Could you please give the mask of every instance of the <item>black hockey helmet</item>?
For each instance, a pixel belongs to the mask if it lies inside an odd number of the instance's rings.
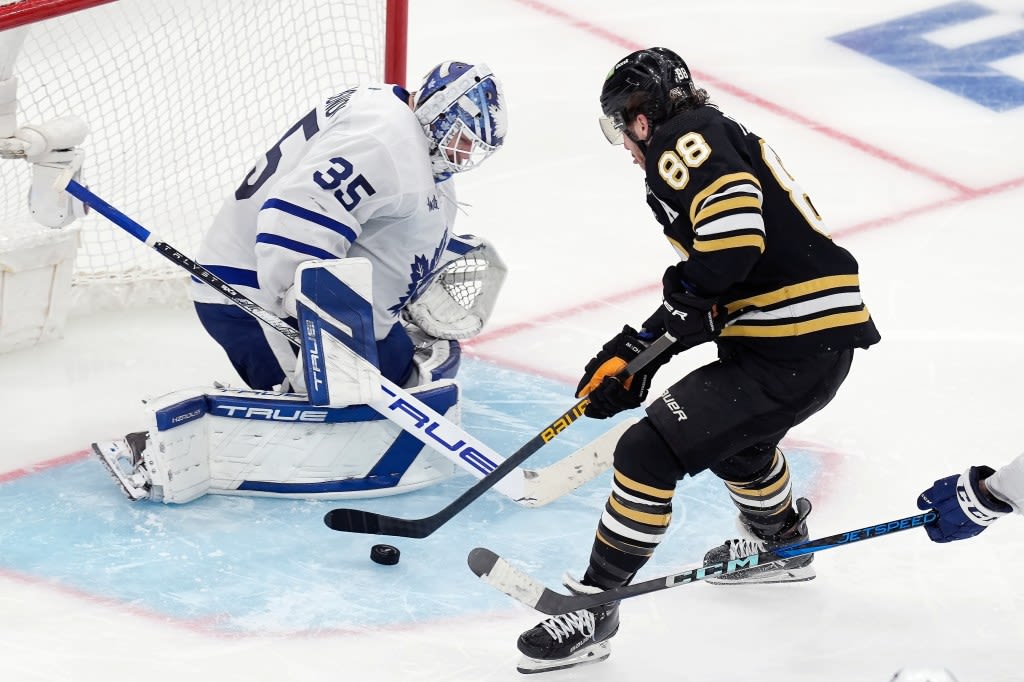
[[[667,48],[654,47],[634,52],[615,64],[606,77],[600,97],[602,111],[601,128],[611,144],[621,144],[623,133],[638,114],[644,114],[653,126],[662,122],[678,111],[694,103],[698,96],[698,91],[693,82],[688,67],[681,57]]]

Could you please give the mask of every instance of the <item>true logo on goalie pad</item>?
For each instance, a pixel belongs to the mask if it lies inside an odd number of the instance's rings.
[[[321,340],[316,324],[317,318],[304,320],[303,335],[303,344],[305,349],[307,365],[307,387],[311,394],[319,395],[325,382],[324,371],[322,364]]]
[[[216,412],[224,412],[222,416],[246,419],[258,419],[274,421],[309,422],[322,423],[327,421],[328,412],[324,410],[291,409],[286,411],[278,408],[270,408],[246,407],[226,405],[217,405]]]
[[[167,503],[186,503],[209,492],[225,494],[248,494],[327,499],[374,496],[414,490],[444,479],[455,471],[455,465],[433,452],[424,452],[424,445],[406,429],[389,421],[373,406],[323,407],[311,405],[305,396],[219,387],[195,387],[148,399],[147,406],[153,416],[143,454],[145,470],[151,487],[140,491],[143,497]],[[458,423],[458,385],[449,379],[414,387],[410,401],[422,401],[421,410],[434,415],[441,424]],[[463,446],[463,457],[474,457]],[[440,443],[439,436],[429,431],[434,440]],[[106,448],[93,449],[100,455]]]

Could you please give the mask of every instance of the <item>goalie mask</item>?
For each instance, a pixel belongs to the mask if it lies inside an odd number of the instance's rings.
[[[600,96],[601,109],[604,115],[600,120],[602,131],[611,144],[622,144],[623,133],[629,136],[637,144],[643,143],[633,138],[627,127],[640,114],[644,114],[650,122],[652,129],[678,111],[706,101],[706,93],[696,88],[692,80],[688,67],[680,56],[666,48],[654,47],[634,52],[618,62],[607,75]]]
[[[414,111],[431,143],[430,151],[434,176],[437,181],[445,180],[453,174],[478,166],[503,144],[507,128],[507,116],[503,89],[491,70],[484,63],[474,66],[460,62],[449,61],[439,64],[428,73],[415,96]]]

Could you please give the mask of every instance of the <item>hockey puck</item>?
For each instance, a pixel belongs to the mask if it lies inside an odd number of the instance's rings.
[[[394,546],[383,544],[377,544],[372,547],[370,555],[371,559],[376,563],[384,565],[394,565],[398,563],[400,558],[400,551]]]

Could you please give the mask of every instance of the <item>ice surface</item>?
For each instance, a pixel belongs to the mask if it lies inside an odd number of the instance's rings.
[[[994,111],[836,43],[831,37],[940,6],[926,1],[837,3],[655,0],[630,5],[602,0],[483,0],[472,6],[416,0],[411,9],[410,76],[449,58],[487,61],[508,87],[511,126],[505,150],[457,182],[468,208],[457,227],[493,239],[511,271],[487,333],[467,346],[467,429],[509,452],[569,404],[577,373],[597,346],[624,324],[641,321],[656,302],[660,273],[673,257],[643,201],[641,176],[622,150],[606,145],[597,127],[597,95],[606,70],[631,49],[660,43],[680,51],[717,103],[771,143],[826,218],[836,239],[858,256],[865,298],[883,335],[882,344],[857,356],[849,379],[832,405],[793,431],[786,445],[795,462],[795,490],[814,499],[811,535],[822,536],[912,514],[916,495],[933,480],[977,463],[1000,464],[1024,449],[1019,387],[1024,384],[1024,290],[1018,274],[1024,189],[1024,108]],[[128,504],[96,464],[78,454],[91,442],[139,428],[142,396],[236,377],[187,309],[76,317],[63,341],[1,357],[0,462],[0,680],[134,680],[515,680],[515,637],[539,617],[474,580],[463,564],[467,549],[483,543],[556,584],[562,570],[581,570],[606,490],[604,478],[548,509],[524,510],[490,494],[429,539],[395,541],[404,554],[395,568],[370,564],[368,550],[377,539],[334,534],[318,522],[327,504],[212,497],[182,508]],[[1006,682],[1022,679],[1024,521],[1010,516],[974,540],[942,546],[913,531],[819,554],[816,580],[800,585],[749,587],[688,586],[628,601],[609,661],[545,676],[551,680],[888,681],[899,668],[949,669],[960,682]],[[730,503],[712,479],[684,482],[670,533],[644,577],[699,560],[706,545],[731,529]],[[430,514],[469,482],[461,476],[439,487],[400,498],[359,502],[373,509],[412,515]],[[998,36],[1020,24],[1020,2],[991,0],[984,36]],[[599,432],[592,422],[537,454],[536,465]],[[711,357],[703,347],[678,358],[658,374],[662,383]]]

